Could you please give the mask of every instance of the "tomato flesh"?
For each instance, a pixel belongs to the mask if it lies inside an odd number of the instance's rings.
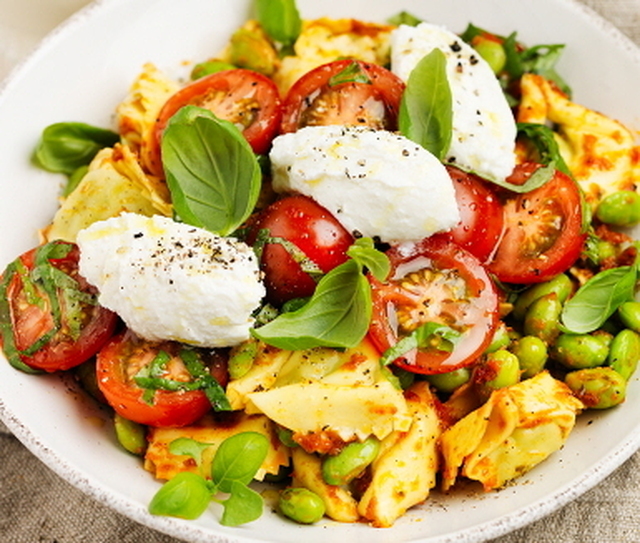
[[[211,409],[211,404],[203,390],[172,391],[166,390],[154,390],[151,399],[145,397],[145,390],[136,384],[135,377],[144,367],[150,364],[161,350],[167,353],[172,357],[167,366],[165,377],[178,381],[188,382],[191,378],[178,355],[182,345],[176,342],[148,342],[127,331],[112,338],[98,354],[96,368],[98,386],[107,401],[117,413],[129,420],[142,424],[159,427],[180,427],[192,424]],[[227,374],[226,359],[213,352],[207,365],[220,384],[224,386],[228,379]]]
[[[266,153],[280,126],[282,107],[279,92],[274,82],[262,74],[246,69],[234,69],[218,72],[204,77],[186,86],[170,97],[161,110],[154,128],[150,156],[154,173],[161,174],[162,170],[160,151],[160,143],[163,132],[169,120],[178,110],[187,105],[192,105],[208,109],[221,119],[234,123],[241,131],[256,154]]]
[[[111,336],[116,326],[117,318],[115,314],[95,303],[96,290],[79,275],[78,268],[79,251],[76,245],[62,242],[54,242],[47,247],[55,245],[61,247],[66,246],[69,250],[65,256],[47,259],[49,265],[65,274],[78,290],[78,294],[66,292],[64,286],[57,286],[54,292],[47,292],[38,281],[28,279],[36,266],[37,251],[46,250],[41,247],[35,248],[21,255],[16,262],[26,275],[15,273],[6,279],[6,313],[2,315],[3,325],[2,345],[8,358],[12,360],[12,348],[14,361],[21,362],[33,370],[51,372],[67,370],[83,363],[96,354]],[[60,318],[55,319],[53,303],[59,307]],[[73,301],[79,297],[85,297],[80,301]]]
[[[380,66],[359,61],[349,60],[339,60],[319,66],[301,77],[290,89],[284,101],[281,132],[285,133],[295,131],[305,126],[320,125],[348,125],[369,126],[377,129],[396,130],[399,107],[405,85],[396,75]],[[346,75],[343,79],[340,75],[349,71],[358,74],[351,79]]]
[[[450,239],[474,255],[482,262],[487,261],[492,254],[502,233],[503,227],[503,208],[497,194],[487,183],[477,176],[449,166],[447,168],[453,182],[458,206],[461,218],[460,223],[447,234]]]
[[[519,284],[543,282],[568,269],[580,255],[587,235],[583,231],[582,203],[580,191],[573,180],[558,170],[552,179],[542,186],[527,193],[511,193],[506,196],[504,203],[504,233],[492,260],[488,265],[490,271],[502,282]],[[510,181],[520,184],[540,166],[530,162],[517,167]]]
[[[414,244],[393,247],[387,252],[392,265],[391,279],[384,284],[371,278],[373,298],[373,316],[370,334],[379,349],[384,352],[424,323],[434,323],[448,326],[459,334],[459,338],[450,351],[435,347],[417,349],[396,359],[395,364],[411,372],[425,374],[444,373],[472,364],[484,351],[492,339],[498,320],[498,295],[489,276],[479,261],[472,255],[443,236],[437,235]]]
[[[324,274],[347,260],[346,251],[353,242],[353,237],[334,217],[331,213],[310,198],[300,195],[294,195],[278,200],[262,211],[253,228],[248,240],[250,244],[254,244],[261,230],[267,230],[270,236],[280,238],[292,243]],[[261,255],[261,267],[264,274],[264,282],[267,292],[267,298],[273,303],[279,305],[291,299],[310,296],[315,290],[316,282],[309,273],[305,272],[291,253],[280,243],[264,243]]]

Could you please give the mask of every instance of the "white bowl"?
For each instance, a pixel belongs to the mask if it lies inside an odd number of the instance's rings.
[[[149,515],[146,508],[158,485],[136,459],[121,452],[101,412],[77,393],[69,381],[55,376],[30,376],[14,370],[6,363],[0,363],[0,415],[13,432],[48,466],[85,492],[142,524],[189,541],[227,542],[270,541],[294,542],[349,541],[365,540],[371,543],[411,541],[429,542],[476,541],[498,536],[547,514],[599,482],[623,462],[640,446],[640,420],[629,414],[640,411],[640,383],[632,380],[626,404],[607,413],[584,413],[565,447],[516,483],[499,492],[486,494],[459,491],[445,497],[436,493],[422,506],[414,508],[391,529],[374,529],[362,524],[346,525],[328,521],[312,527],[294,525],[267,511],[260,520],[235,530],[218,524],[215,506],[195,523]],[[0,257],[0,267],[37,243],[37,230],[48,223],[57,206],[58,179],[31,166],[29,159],[42,128],[53,122],[74,120],[109,127],[115,107],[145,62],[150,61],[169,71],[176,71],[185,60],[199,60],[214,54],[250,13],[249,0],[103,0],[91,5],[50,37],[9,79],[0,97]],[[640,105],[635,92],[640,86],[640,54],[635,46],[612,27],[572,0],[449,0],[443,3],[415,0],[359,0],[324,1],[297,0],[303,17],[353,17],[381,22],[402,9],[461,32],[469,21],[504,35],[516,30],[526,44],[567,43],[559,69],[572,86],[575,101],[615,117],[636,129],[640,127]]]

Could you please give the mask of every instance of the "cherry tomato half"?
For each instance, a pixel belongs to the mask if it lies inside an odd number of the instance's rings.
[[[384,352],[423,324],[430,323],[447,326],[459,335],[449,351],[438,346],[416,349],[397,358],[395,364],[413,373],[432,374],[448,372],[471,364],[481,355],[492,339],[498,320],[498,294],[485,269],[475,257],[443,236],[434,236],[413,244],[404,244],[392,247],[387,253],[392,265],[391,279],[384,284],[370,277],[373,296],[373,316],[370,335],[380,350]]]
[[[449,174],[452,178],[461,219],[460,223],[452,230],[446,234],[453,241],[484,262],[491,256],[501,235],[503,227],[503,210],[502,205],[495,191],[483,180],[477,176],[452,167],[448,167]]]
[[[266,153],[279,128],[282,113],[279,92],[275,84],[267,77],[251,70],[243,69],[232,69],[211,74],[189,84],[170,97],[161,110],[155,125],[150,155],[154,173],[161,174],[160,140],[167,122],[178,110],[187,105],[193,105],[209,109],[220,118],[234,123],[242,132],[256,154]]]
[[[339,60],[319,66],[301,77],[290,89],[284,101],[281,132],[293,132],[305,126],[314,125],[352,125],[369,126],[377,129],[396,130],[399,106],[405,86],[403,81],[390,71],[377,65],[354,60]]]
[[[107,401],[117,413],[129,420],[142,424],[160,427],[181,427],[195,422],[211,409],[211,404],[203,390],[182,390],[152,389],[141,387],[136,380],[157,358],[161,352],[168,359],[158,377],[176,382],[188,383],[193,381],[193,377],[187,370],[180,356],[180,351],[185,346],[173,341],[151,342],[139,338],[129,331],[125,332],[113,337],[98,354],[97,359],[96,371],[98,386]],[[226,358],[217,351],[198,350],[199,355],[205,365],[221,386],[225,386],[228,379]]]
[[[583,231],[582,202],[580,191],[575,182],[566,175],[557,171],[552,179],[542,186],[527,193],[511,193],[507,195],[504,204],[504,232],[493,259],[488,265],[488,269],[500,280],[507,283],[528,283],[543,282],[568,269],[581,254],[586,235]],[[522,184],[540,165],[532,163],[526,163],[516,167],[509,181],[516,184]]]
[[[30,369],[50,372],[66,370],[79,365],[95,355],[113,333],[118,319],[115,314],[97,304],[96,290],[78,273],[79,250],[75,244],[56,241],[33,249],[25,253],[7,267],[2,278],[2,299],[0,307],[0,326],[2,330],[2,345],[8,360],[16,367],[26,371]]]
[[[268,231],[270,237],[282,239],[294,245],[310,263],[318,268],[321,273],[325,273],[347,260],[346,251],[353,242],[353,237],[335,218],[331,213],[310,198],[300,195],[294,195],[276,201],[261,212],[251,231],[248,242],[253,245],[258,237],[260,231]],[[261,267],[264,273],[264,280],[268,298],[271,302],[279,305],[290,299],[309,296],[314,292],[316,283],[310,274],[303,270],[299,261],[283,243],[273,242],[264,244],[261,254]]]

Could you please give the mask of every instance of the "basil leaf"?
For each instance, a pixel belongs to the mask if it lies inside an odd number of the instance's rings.
[[[177,438],[170,442],[168,448],[170,453],[174,455],[186,455],[192,458],[198,466],[202,466],[202,457],[205,450],[209,448],[212,444],[199,442],[191,438],[184,437],[180,438]]]
[[[269,37],[273,40],[287,46],[291,46],[295,42],[302,28],[302,21],[296,6],[295,0],[255,0],[254,5],[256,13],[256,18]]]
[[[452,135],[452,95],[446,72],[447,61],[444,53],[440,49],[435,49],[420,60],[409,76],[405,90],[400,105],[398,123],[401,134],[422,146],[442,161],[450,146]]]
[[[162,149],[163,164],[175,211],[182,222],[207,229],[222,236],[228,235],[240,226],[252,212],[260,192],[261,174],[259,164],[250,146],[237,128],[229,122],[219,119],[208,110],[194,106],[186,106],[179,110],[170,120],[164,132],[161,145]]]
[[[635,291],[638,275],[636,266],[624,266],[603,271],[595,275],[580,288],[573,297],[566,302],[561,313],[561,323],[567,331],[575,333],[588,333],[597,329],[615,312],[619,305],[634,298]]]
[[[361,266],[367,268],[376,279],[383,282],[388,277],[391,267],[389,259],[386,254],[375,248],[373,240],[368,237],[358,238],[347,250],[347,255],[358,262]]]
[[[251,488],[236,481],[231,482],[230,496],[228,499],[221,502],[224,508],[220,523],[225,526],[238,526],[250,522],[259,518],[262,514],[264,501],[261,495]]]
[[[180,472],[161,487],[151,500],[148,509],[151,514],[176,517],[191,520],[198,519],[207,508],[211,500],[211,493],[204,478],[191,472]]]
[[[355,83],[372,84],[371,80],[367,74],[362,69],[360,63],[353,61],[342,70],[329,79],[328,84],[331,87],[347,83]]]
[[[361,274],[361,267],[355,260],[351,259],[332,270],[321,279],[311,299],[302,307],[295,311],[281,314],[275,319],[261,327],[252,330],[253,335],[268,344],[287,350],[302,350],[321,346],[341,348],[349,348],[358,345],[367,332],[371,316],[371,292],[368,280]]]
[[[491,178],[486,178],[486,180],[516,193],[525,193],[530,192],[544,185],[554,177],[556,170],[555,162],[552,161],[548,164],[537,169],[530,175],[526,182],[521,185],[514,184],[506,180],[503,180]]]
[[[232,493],[232,483],[236,482],[246,485],[251,482],[264,461],[269,450],[269,441],[264,435],[257,432],[241,432],[224,440],[217,449],[211,467],[211,477],[217,488],[222,492]]]
[[[517,123],[518,134],[527,137],[536,148],[539,155],[538,162],[547,165],[553,163],[556,169],[571,177],[573,176],[560,153],[558,145],[553,132],[548,126],[536,123]]]
[[[459,332],[448,326],[433,322],[426,322],[417,328],[409,335],[402,338],[396,344],[385,351],[380,360],[381,365],[385,366],[402,356],[415,349],[422,349],[429,348],[447,352],[451,352],[453,348],[462,335]]]
[[[97,153],[103,148],[112,146],[119,141],[119,135],[113,131],[92,126],[88,124],[76,122],[63,122],[53,124],[46,127],[43,132],[34,154],[34,161],[40,167],[48,171],[70,175],[82,166],[88,165]]]

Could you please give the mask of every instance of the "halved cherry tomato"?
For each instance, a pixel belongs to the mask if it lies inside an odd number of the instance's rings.
[[[452,230],[446,234],[453,241],[484,262],[491,256],[501,235],[503,227],[503,207],[496,193],[486,182],[476,175],[464,172],[454,167],[448,167],[449,174],[452,178],[461,219],[460,223]]]
[[[187,105],[194,105],[208,109],[221,119],[234,123],[242,132],[256,154],[266,153],[279,128],[282,113],[279,92],[274,82],[262,74],[246,69],[235,69],[218,72],[204,77],[186,86],[170,97],[160,112],[154,128],[150,155],[154,173],[161,174],[160,140],[167,122],[178,110]]]
[[[335,218],[331,213],[310,198],[300,195],[294,195],[276,201],[261,212],[248,238],[249,244],[254,244],[258,238],[260,231],[267,231],[270,237],[279,238],[294,245],[308,263],[317,268],[319,273],[325,273],[347,260],[346,251],[353,242],[353,237]],[[303,270],[300,262],[284,244],[277,242],[264,243],[261,254],[261,267],[264,273],[264,280],[268,298],[271,302],[279,305],[290,299],[309,296],[314,292],[316,283],[310,274]]]
[[[26,371],[38,370],[50,372],[66,370],[81,364],[96,354],[113,333],[117,320],[114,313],[98,305],[96,291],[78,272],[79,250],[75,244],[57,241],[33,249],[25,253],[9,265],[2,275],[0,310],[1,343],[7,358],[13,366]]]
[[[139,338],[128,330],[111,339],[103,349],[98,353],[96,371],[99,388],[115,411],[126,419],[143,424],[160,427],[181,427],[195,422],[211,409],[211,404],[203,390],[187,390],[189,383],[193,383],[194,377],[188,372],[179,354],[186,346],[174,341],[150,342]],[[221,386],[225,386],[228,378],[226,357],[217,351],[197,350],[199,356],[207,369],[216,379]],[[159,355],[166,357],[167,362],[163,364],[161,371],[154,370],[154,379],[165,379],[174,383],[185,383],[185,389],[175,390],[146,388],[138,384],[141,377],[147,377],[146,372]]]
[[[403,81],[390,71],[377,65],[354,60],[340,60],[319,66],[301,77],[290,89],[284,101],[281,133],[293,132],[305,126],[314,125],[352,125],[369,126],[377,129],[396,130],[399,106],[405,86]]]
[[[481,355],[492,339],[498,320],[498,295],[492,282],[484,268],[474,256],[442,236],[437,235],[414,244],[404,244],[392,247],[387,253],[392,265],[391,279],[384,284],[371,277],[373,300],[373,316],[370,332],[372,339],[383,353],[422,325],[429,323],[447,326],[458,335],[450,351],[437,346],[415,349],[396,359],[395,364],[413,373],[432,374],[448,372],[471,364]]]
[[[509,193],[504,200],[504,233],[493,259],[488,265],[488,269],[500,280],[507,283],[530,283],[543,282],[568,269],[581,254],[586,235],[583,231],[582,202],[581,195],[575,182],[566,175],[557,171],[552,179],[539,188],[524,194]],[[540,165],[533,163],[526,163],[516,167],[509,181],[515,184],[522,184]]]

